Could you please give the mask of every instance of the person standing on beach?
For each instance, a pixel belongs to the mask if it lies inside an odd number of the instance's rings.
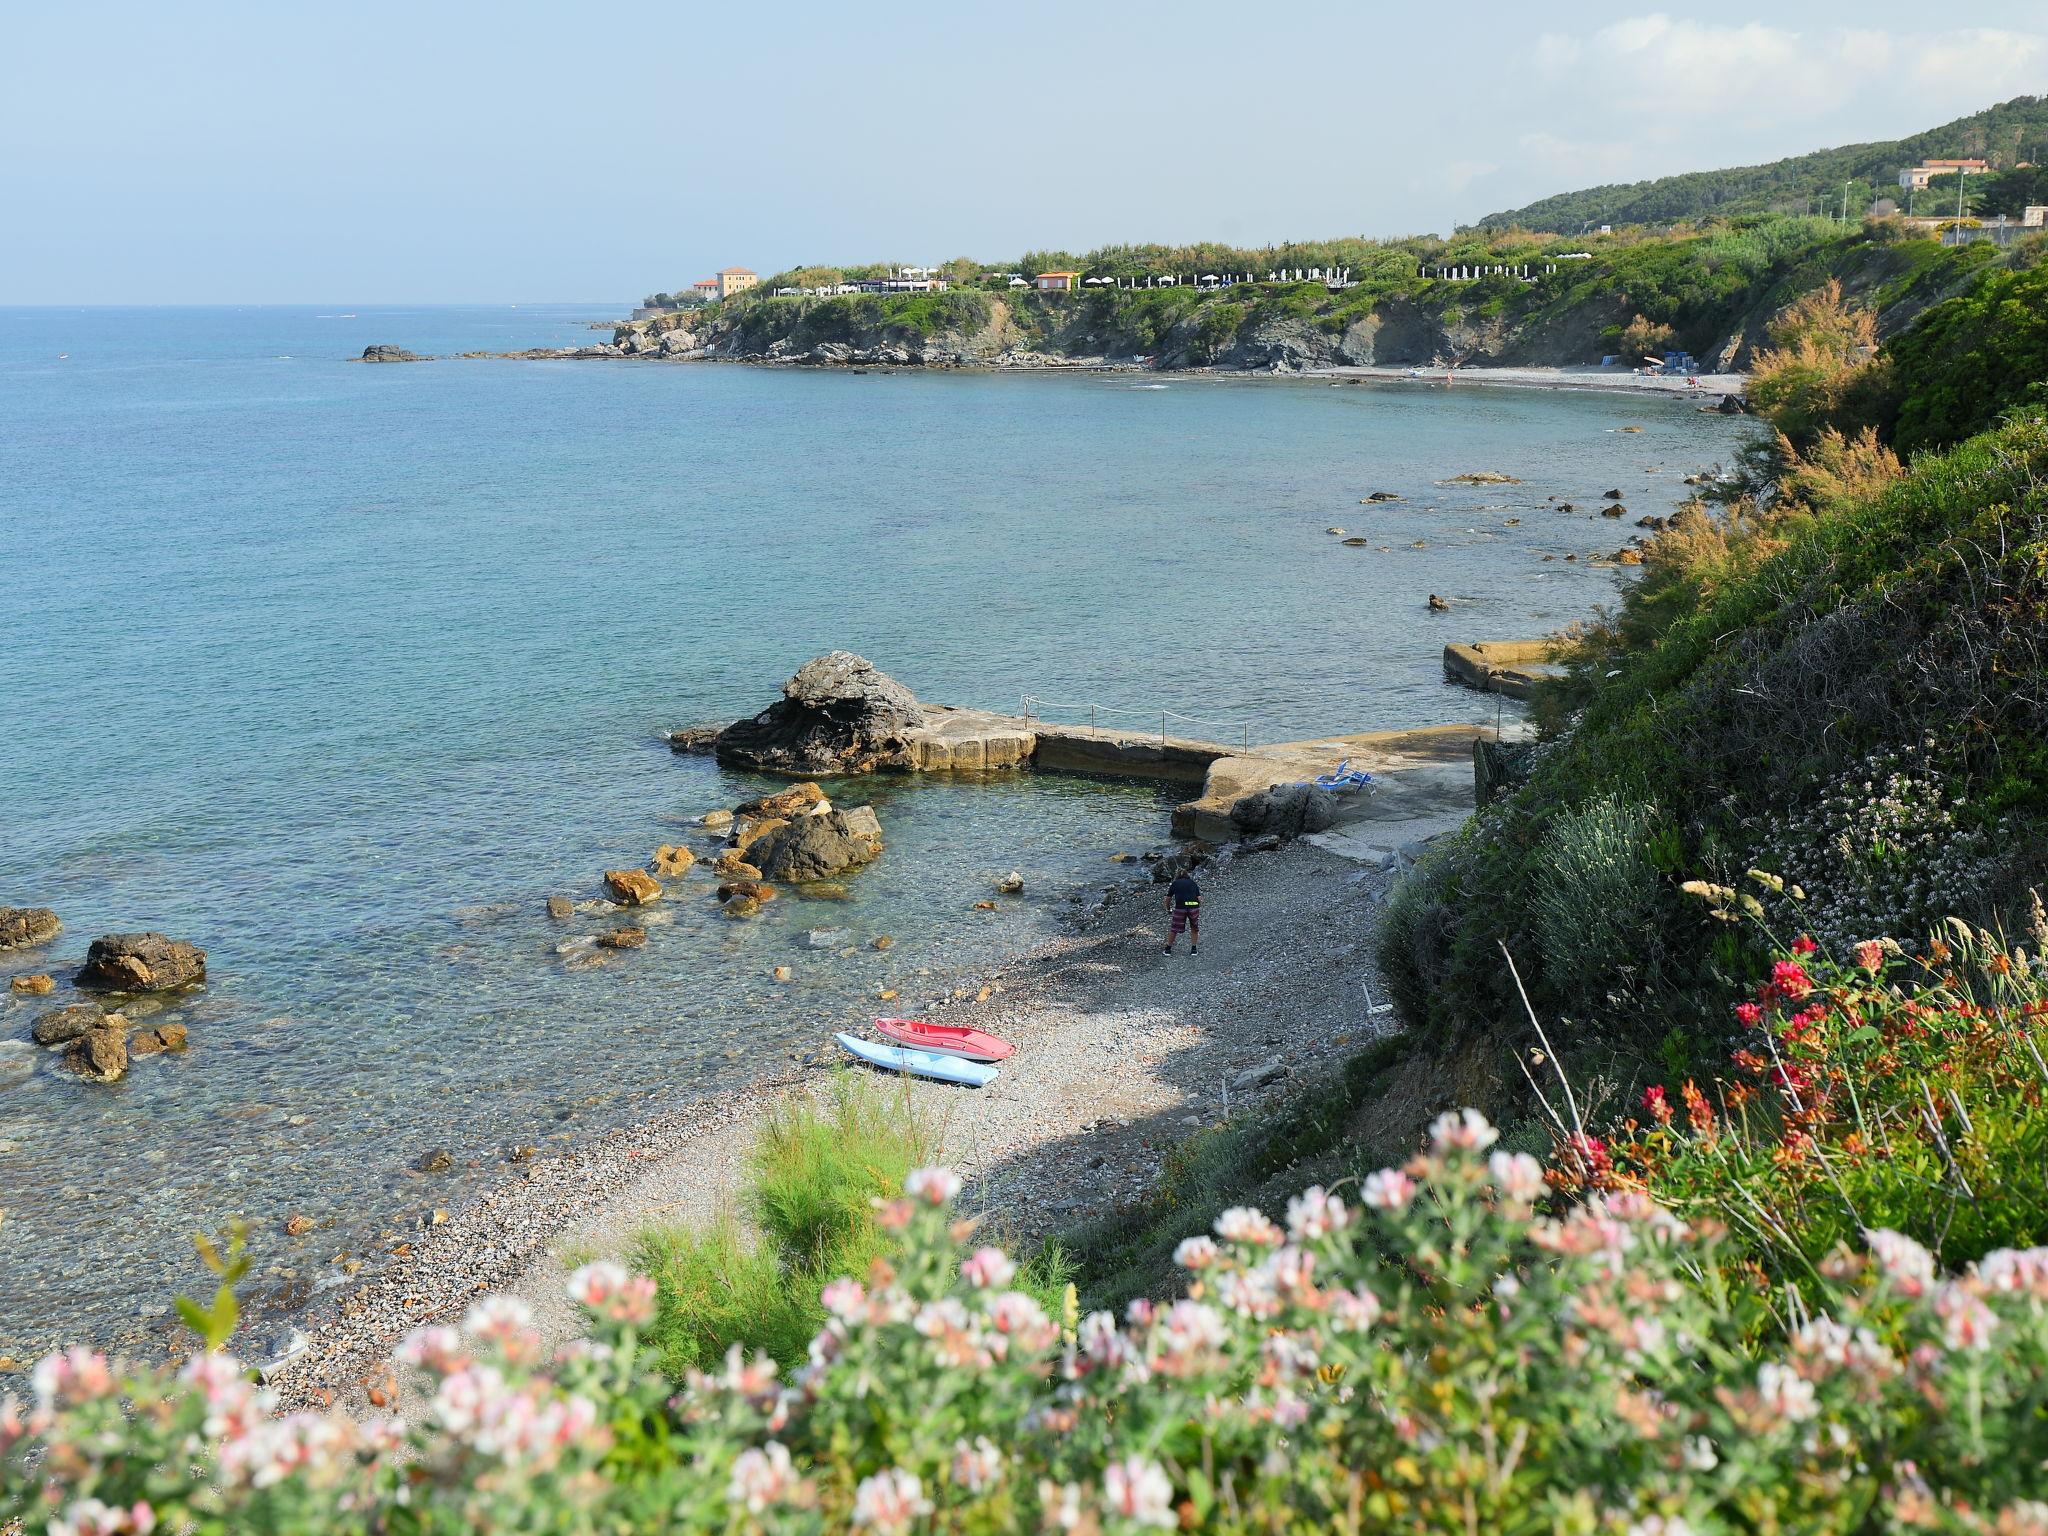
[[[1169,933],[1164,952],[1173,953],[1180,933],[1187,931],[1191,942],[1190,954],[1199,954],[1199,922],[1201,899],[1200,888],[1190,873],[1184,870],[1170,883],[1166,899],[1166,908],[1169,914]]]

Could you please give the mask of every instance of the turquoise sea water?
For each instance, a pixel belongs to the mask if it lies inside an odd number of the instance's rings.
[[[1744,427],[1676,402],[1494,390],[1064,375],[858,374],[622,363],[478,361],[371,367],[344,361],[373,341],[438,352],[582,343],[610,305],[482,309],[0,310],[0,903],[55,906],[67,925],[58,944],[0,961],[0,974],[72,967],[96,933],[156,927],[209,950],[211,986],[174,1006],[193,1044],[107,1088],[77,1084],[25,1042],[43,999],[0,1002],[0,1354],[162,1331],[168,1291],[194,1282],[185,1233],[239,1211],[256,1223],[268,1284],[295,1291],[496,1166],[511,1143],[547,1144],[781,1068],[894,985],[912,1005],[950,972],[1008,954],[1056,929],[1072,893],[1112,877],[1108,854],[1163,843],[1168,799],[1145,787],[1032,777],[834,787],[878,804],[890,850],[841,903],[782,900],[755,924],[718,920],[701,876],[663,906],[646,948],[573,970],[555,946],[600,922],[549,923],[546,895],[595,896],[597,874],[689,837],[687,819],[759,787],[664,748],[658,730],[752,713],[806,657],[856,649],[930,699],[1011,708],[1021,696],[1201,718],[1187,733],[1266,738],[1493,717],[1495,704],[1441,684],[1446,640],[1531,635],[1581,616],[1613,590],[1614,574],[1563,560],[1614,549],[1625,530],[1590,514],[1611,485],[1639,512],[1670,510],[1686,473],[1731,459]],[[994,920],[970,908],[1009,867],[1028,875],[1028,897]],[[1474,469],[1517,475],[1514,487],[1438,486]],[[444,1146],[457,1171],[423,1178],[408,1165]],[[324,1223],[306,1240],[280,1235],[289,1212]],[[1374,540],[1349,549],[1323,531],[1337,524]]]

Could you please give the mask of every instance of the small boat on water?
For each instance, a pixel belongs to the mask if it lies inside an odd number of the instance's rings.
[[[985,1063],[1005,1060],[1014,1053],[1014,1045],[1000,1038],[973,1028],[898,1017],[877,1017],[873,1023],[877,1032],[900,1044],[921,1050],[951,1055]]]
[[[856,1059],[883,1069],[975,1088],[985,1087],[999,1076],[998,1068],[942,1053],[881,1044],[842,1032],[835,1036],[841,1047]]]

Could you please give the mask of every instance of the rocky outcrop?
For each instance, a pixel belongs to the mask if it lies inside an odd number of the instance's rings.
[[[187,1030],[183,1024],[173,1020],[137,1030],[127,1040],[128,1054],[133,1058],[186,1049],[188,1041]]]
[[[106,935],[90,944],[86,961],[74,980],[80,989],[129,993],[168,991],[204,981],[206,952],[185,941],[170,939],[159,932]]]
[[[655,850],[652,861],[655,873],[663,878],[675,878],[686,874],[695,862],[695,853],[687,847],[679,845],[662,845]]]
[[[395,363],[428,360],[400,346],[393,344],[373,344],[365,348],[359,360],[370,363]]]
[[[1310,783],[1276,786],[1247,797],[1231,809],[1230,819],[1243,835],[1271,834],[1292,837],[1325,830],[1335,823],[1336,803],[1333,796]]]
[[[798,882],[822,880],[871,862],[882,850],[879,822],[870,807],[859,807],[849,812],[833,811],[817,816],[804,816],[790,822],[754,848],[754,859],[766,879]]]
[[[93,1029],[103,1027],[111,1016],[96,1003],[78,1003],[49,1010],[38,1016],[32,1027],[32,1038],[36,1044],[48,1047],[67,1045]]]
[[[716,757],[724,765],[785,774],[852,774],[913,767],[907,734],[927,725],[927,715],[909,690],[858,656],[840,650],[807,662],[783,687],[784,698],[753,718],[727,727],[716,740]]]
[[[664,889],[655,878],[641,869],[628,870],[609,870],[604,873],[604,883],[611,896],[623,906],[641,906],[660,899]]]
[[[55,938],[61,930],[61,921],[53,910],[45,908],[0,907],[0,951],[22,948],[43,943]]]
[[[72,1041],[65,1051],[64,1064],[85,1080],[104,1083],[115,1081],[125,1074],[129,1063],[126,1033],[119,1015],[111,1015],[98,1026],[87,1031]]]
[[[762,819],[774,818],[789,819],[824,805],[826,798],[820,784],[806,780],[780,792],[756,798],[735,808],[735,817]]]

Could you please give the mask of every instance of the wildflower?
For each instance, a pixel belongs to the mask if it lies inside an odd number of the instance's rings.
[[[1689,1125],[1696,1134],[1705,1134],[1712,1131],[1715,1121],[1714,1112],[1704,1095],[1689,1078],[1681,1089],[1681,1096],[1686,1108]]]
[[[1459,1111],[1442,1113],[1432,1123],[1430,1132],[1433,1146],[1439,1154],[1454,1150],[1476,1152],[1486,1150],[1498,1140],[1499,1133],[1480,1111],[1469,1107]]]
[[[1674,1117],[1674,1112],[1666,1097],[1665,1091],[1662,1085],[1652,1085],[1645,1090],[1642,1103],[1645,1109],[1659,1125],[1669,1125]]]
[[[2048,1300],[2048,1247],[2037,1247],[2025,1250],[1999,1249],[1986,1254],[1977,1264],[1977,1276],[1985,1288],[1995,1292],[2027,1294]]]
[[[1276,1290],[1281,1294],[1297,1298],[1313,1296],[1312,1275],[1316,1256],[1310,1251],[1290,1245],[1277,1250],[1260,1267],[1270,1276]]]
[[[1330,1195],[1320,1186],[1313,1186],[1300,1195],[1289,1200],[1287,1211],[1288,1232],[1299,1242],[1315,1240],[1343,1228],[1351,1218],[1341,1199]]]
[[[1001,1450],[985,1437],[979,1437],[971,1444],[963,1439],[956,1443],[951,1468],[953,1482],[974,1495],[986,1492],[1000,1480],[1005,1464],[1005,1458]]]
[[[1737,1005],[1734,1010],[1738,1021],[1746,1027],[1754,1027],[1761,1021],[1762,1009],[1757,1003],[1746,1001]]]
[[[503,1295],[487,1295],[471,1307],[464,1318],[463,1330],[477,1338],[502,1343],[509,1342],[529,1328],[533,1321],[533,1310],[519,1298]]]
[[[51,1520],[46,1528],[50,1536],[142,1536],[146,1536],[156,1528],[154,1509],[145,1501],[138,1501],[127,1509],[112,1507],[95,1498],[86,1498],[72,1502],[61,1518]]]
[[[1253,1269],[1225,1272],[1217,1279],[1217,1296],[1224,1305],[1245,1318],[1263,1318],[1272,1316],[1280,1310],[1278,1291],[1273,1275],[1267,1268],[1261,1266]]]
[[[1777,994],[1789,1000],[1798,1000],[1810,993],[1813,985],[1804,967],[1796,961],[1780,960],[1773,965],[1771,984]],[[1798,953],[1796,941],[1793,949]]]
[[[1912,1296],[1922,1295],[1936,1272],[1932,1255],[1916,1241],[1891,1229],[1866,1232],[1866,1241],[1886,1276],[1903,1295]]]
[[[1281,1229],[1254,1207],[1234,1207],[1224,1211],[1214,1224],[1215,1234],[1227,1241],[1256,1246],[1278,1246],[1284,1239]]]
[[[1057,1337],[1058,1330],[1052,1325],[1037,1302],[1027,1294],[1006,1290],[991,1297],[985,1310],[990,1324],[999,1335],[1012,1339],[1027,1352],[1043,1349]]]
[[[1083,1525],[1082,1489],[1075,1483],[1058,1484],[1042,1479],[1038,1485],[1039,1502],[1045,1511],[1045,1528],[1054,1531],[1076,1531]]]
[[[1361,1283],[1351,1290],[1331,1292],[1327,1301],[1327,1312],[1332,1330],[1338,1332],[1362,1332],[1370,1328],[1379,1318],[1383,1309],[1376,1295]]]
[[[567,1279],[567,1293],[572,1301],[594,1311],[601,1309],[627,1283],[628,1275],[622,1267],[608,1261],[599,1261],[579,1267]]]
[[[915,1207],[909,1199],[899,1198],[885,1200],[878,1197],[873,1201],[877,1226],[886,1231],[899,1231],[907,1227],[915,1212]]]
[[[1680,1515],[1667,1516],[1652,1514],[1632,1522],[1627,1528],[1627,1536],[1694,1536],[1694,1528]]]
[[[1415,1194],[1415,1182],[1405,1173],[1395,1169],[1382,1169],[1367,1176],[1361,1187],[1360,1198],[1364,1205],[1378,1209],[1395,1210],[1405,1207]]]
[[[727,1492],[728,1503],[743,1506],[757,1517],[774,1506],[784,1503],[797,1488],[798,1482],[789,1452],[780,1442],[770,1441],[763,1447],[746,1449],[734,1460]]]
[[[1885,949],[1881,942],[1873,939],[1860,942],[1855,946],[1854,953],[1856,961],[1863,969],[1874,974],[1882,970],[1885,959]]]
[[[830,1315],[846,1323],[857,1322],[865,1311],[866,1291],[860,1283],[848,1277],[841,1277],[828,1283],[820,1292],[820,1301]]]
[[[724,1369],[717,1381],[724,1389],[744,1398],[761,1398],[773,1393],[779,1383],[776,1363],[767,1353],[759,1351],[749,1361],[741,1344],[735,1343],[730,1348],[725,1359]]]
[[[1546,1186],[1542,1165],[1527,1153],[1494,1152],[1488,1159],[1489,1176],[1501,1196],[1512,1203],[1523,1205],[1532,1204],[1543,1195]]]
[[[1997,1326],[1996,1314],[1964,1283],[1951,1282],[1942,1286],[1935,1300],[1935,1311],[1944,1319],[1944,1338],[1951,1350],[1983,1351],[1988,1345],[1990,1336]]]
[[[999,1248],[985,1246],[963,1261],[960,1267],[961,1276],[975,1289],[997,1289],[1008,1285],[1015,1276],[1016,1266]]]
[[[1712,1471],[1718,1466],[1718,1455],[1711,1439],[1703,1435],[1688,1437],[1683,1443],[1682,1454],[1685,1466],[1690,1470],[1703,1472]]]
[[[31,1384],[41,1408],[47,1412],[61,1399],[77,1402],[85,1402],[112,1395],[117,1387],[105,1355],[82,1346],[73,1346],[67,1350],[44,1357],[31,1372]]]
[[[1177,1247],[1174,1254],[1174,1262],[1181,1267],[1194,1271],[1206,1269],[1216,1262],[1219,1250],[1214,1240],[1205,1235],[1196,1235],[1183,1240]]]
[[[852,1524],[857,1527],[868,1527],[883,1536],[894,1536],[907,1531],[916,1519],[932,1511],[933,1505],[924,1495],[921,1480],[914,1474],[892,1467],[863,1479],[857,1488],[852,1511]]]
[[[1758,1368],[1757,1388],[1763,1408],[1768,1412],[1790,1423],[1798,1423],[1814,1417],[1818,1412],[1813,1385],[1787,1366],[1774,1362],[1766,1362]]]
[[[903,1192],[915,1201],[934,1206],[946,1205],[956,1198],[962,1187],[962,1181],[952,1170],[941,1167],[915,1169],[906,1178]]]
[[[1155,1336],[1160,1345],[1159,1368],[1168,1375],[1188,1375],[1200,1368],[1222,1345],[1227,1334],[1222,1315],[1204,1303],[1182,1298],[1169,1309]]]
[[[456,1330],[443,1325],[426,1325],[410,1331],[401,1341],[392,1357],[395,1363],[405,1366],[425,1369],[441,1375],[463,1368],[468,1364],[469,1357]]]
[[[1818,950],[1818,943],[1808,935],[1800,935],[1793,940],[1789,946],[1793,954],[1802,957],[1810,956]]]
[[[1132,1456],[1112,1463],[1105,1469],[1103,1481],[1104,1505],[1109,1512],[1142,1527],[1173,1529],[1179,1523],[1174,1509],[1172,1483],[1157,1464],[1144,1457]]]
[[[1134,1358],[1130,1340],[1119,1329],[1112,1314],[1098,1310],[1082,1320],[1078,1330],[1078,1342],[1083,1353],[1093,1361],[1105,1366],[1122,1364]]]

